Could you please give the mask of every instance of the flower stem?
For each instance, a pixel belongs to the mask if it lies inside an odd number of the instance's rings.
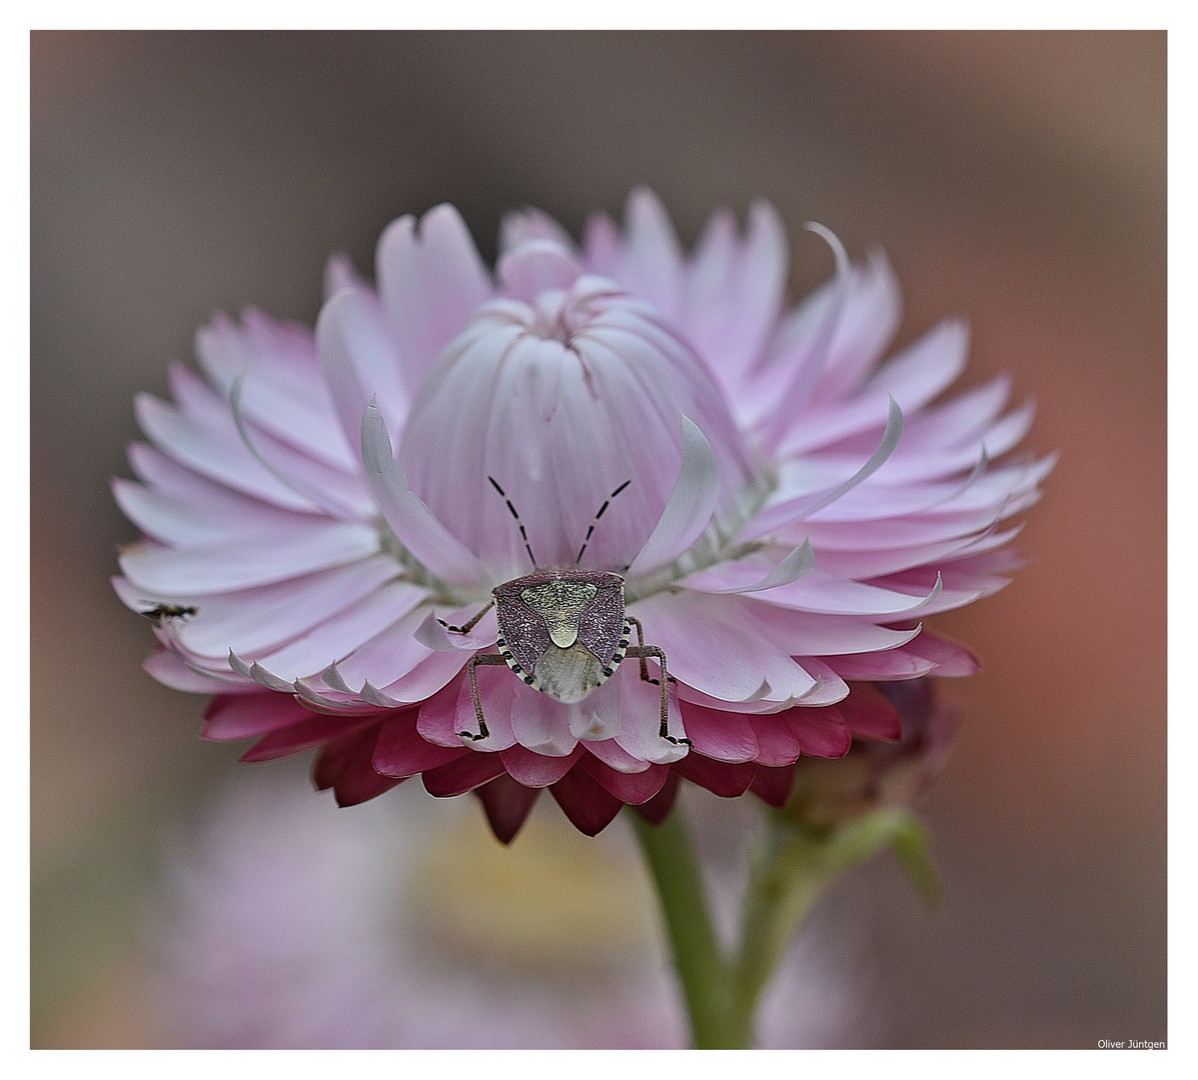
[[[919,826],[908,810],[880,809],[834,826],[820,827],[802,823],[778,812],[769,813],[763,838],[754,858],[743,906],[738,950],[730,974],[733,1008],[737,1013],[753,1017],[762,994],[794,934],[804,924],[812,908],[824,891],[848,870],[864,862]]]
[[[730,967],[723,958],[713,925],[698,864],[680,811],[676,809],[661,823],[653,826],[632,813],[633,828],[654,883],[691,1025],[694,1049],[741,1049],[752,1047],[752,1014],[738,1007],[733,995]]]

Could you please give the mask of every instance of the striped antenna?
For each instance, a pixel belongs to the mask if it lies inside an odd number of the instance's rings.
[[[614,498],[630,485],[631,478],[618,486],[604,502],[594,517],[587,531],[582,545],[576,558],[575,565],[579,565],[594,531],[596,525]]]
[[[504,500],[509,510],[517,524],[529,558],[534,570],[539,566],[532,551],[525,527],[514,505],[500,486],[493,477],[488,476],[487,478],[496,491]]]

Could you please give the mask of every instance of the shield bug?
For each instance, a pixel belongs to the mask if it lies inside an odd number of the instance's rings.
[[[493,599],[462,626],[443,624],[449,632],[468,633],[494,605],[499,627],[495,653],[475,654],[467,665],[478,732],[461,731],[458,735],[478,742],[489,735],[478,689],[476,667],[503,664],[532,688],[568,705],[579,702],[608,680],[626,657],[639,659],[641,679],[661,686],[659,736],[673,744],[691,745],[690,740],[668,734],[668,676],[666,656],[659,647],[645,643],[642,623],[625,613],[624,579],[617,573],[581,569],[580,564],[594,529],[613,499],[632,482],[624,481],[604,502],[590,524],[572,568],[543,568],[538,565],[519,513],[499,484],[489,476],[489,482],[504,500],[519,530],[534,572],[499,584],[492,592]],[[661,667],[661,680],[650,677],[646,658],[655,658]],[[629,644],[633,627],[637,634],[637,645]]]

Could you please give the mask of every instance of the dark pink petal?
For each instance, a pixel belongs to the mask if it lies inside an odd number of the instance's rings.
[[[435,797],[451,797],[471,791],[506,771],[498,754],[479,751],[468,753],[450,762],[423,773],[421,778],[426,790]]]
[[[304,751],[368,727],[377,726],[377,718],[344,718],[308,713],[308,718],[285,728],[278,729],[267,734],[242,756],[241,760],[247,762],[269,761]]]
[[[623,805],[621,801],[606,790],[580,765],[576,766],[549,789],[554,798],[570,820],[580,831],[589,836],[597,835],[612,821]]]
[[[498,753],[504,766],[511,777],[521,784],[533,788],[543,788],[555,783],[563,777],[583,755],[584,751],[581,746],[565,757],[551,757],[536,753],[518,744]]]
[[[636,773],[619,772],[588,753],[582,760],[582,767],[608,791],[622,802],[631,805],[641,804],[656,796],[666,782],[669,775],[669,767],[653,764],[646,770]]]
[[[393,719],[385,720],[373,751],[373,767],[378,773],[393,777],[409,777],[448,763],[470,752],[466,748],[441,746],[427,741],[417,732],[415,721],[415,710],[410,710]]]
[[[852,734],[847,723],[836,711],[837,705],[820,708],[794,708],[780,716],[798,739],[803,753],[819,757],[837,758],[847,753],[852,741]]]
[[[759,765],[749,788],[770,806],[780,808],[786,804],[794,787],[795,771],[793,767],[770,768]]]
[[[501,843],[509,844],[519,831],[540,794],[540,789],[526,787],[506,775],[501,775],[474,791],[482,803],[489,824],[495,836]]]
[[[660,824],[672,809],[679,789],[680,779],[678,775],[671,770],[660,792],[645,803],[632,807],[639,815],[652,824]]]
[[[205,710],[205,726],[201,737],[215,741],[224,741],[260,735],[309,719],[311,712],[292,697],[269,693],[258,692],[244,695],[221,694],[214,698]]]
[[[793,729],[780,715],[754,715],[748,718],[756,737],[758,748],[756,762],[761,766],[772,767],[787,766],[797,760],[802,751],[801,741]]]
[[[695,750],[706,757],[727,762],[742,762],[756,760],[758,753],[758,746],[753,727],[745,716],[732,712],[719,711],[688,703],[683,710],[687,736],[691,739]]]
[[[314,765],[313,778],[318,790],[333,789],[338,805],[345,807],[365,802],[396,786],[402,780],[379,775],[371,766],[372,756],[379,732],[378,726],[371,726],[351,735],[335,740],[323,748]]]
[[[892,741],[898,739],[903,731],[899,711],[883,693],[870,683],[856,683],[848,697],[833,707],[845,721],[853,735]]]
[[[694,752],[672,766],[672,770],[682,777],[705,788],[720,797],[738,797],[747,790],[755,775],[756,765],[751,762],[731,763],[716,761]]]

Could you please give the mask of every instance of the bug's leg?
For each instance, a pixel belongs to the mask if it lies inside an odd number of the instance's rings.
[[[476,666],[481,665],[505,665],[504,659],[499,654],[475,654],[468,663],[468,674],[471,690],[471,694],[479,729],[477,733],[462,731],[456,733],[461,737],[477,741],[487,738],[489,734],[483,711],[477,683]]]
[[[657,685],[659,680],[650,677],[645,657],[650,653],[641,653],[640,658],[640,678],[644,681]],[[644,634],[642,625],[637,618],[625,615],[625,621],[636,627],[638,647],[644,649]],[[671,682],[677,681],[667,674],[667,679]],[[637,655],[631,651],[625,655]]]
[[[692,742],[687,738],[676,738],[668,733],[668,683],[673,680],[668,676],[666,657],[663,651],[657,646],[640,644],[627,650],[625,656],[640,658],[643,665],[646,657],[656,657],[661,664],[662,680],[649,680],[660,684],[661,690],[660,723],[659,736],[673,744],[691,746]]]
[[[485,607],[478,612],[467,622],[461,626],[452,626],[443,620],[439,619],[437,620],[448,632],[462,634],[468,633],[482,618],[496,602],[492,599]]]

